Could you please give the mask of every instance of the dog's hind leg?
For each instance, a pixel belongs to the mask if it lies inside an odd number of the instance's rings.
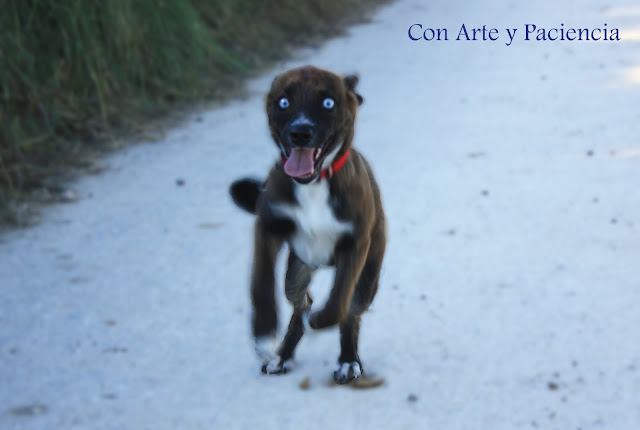
[[[274,354],[273,348],[277,329],[277,313],[274,286],[275,282],[274,269],[277,256],[282,246],[283,240],[278,236],[271,234],[264,226],[260,218],[256,221],[255,230],[255,240],[253,266],[251,282],[251,296],[253,308],[252,328],[255,339],[255,346],[256,352],[264,361],[268,361]]]
[[[273,374],[286,373],[290,367],[294,351],[304,332],[302,318],[303,314],[310,309],[312,301],[307,289],[310,282],[313,269],[305,264],[291,252],[289,256],[287,272],[285,280],[285,293],[288,300],[292,303],[294,308],[287,332],[278,350],[278,354],[271,360],[263,365],[262,372],[269,374]]]

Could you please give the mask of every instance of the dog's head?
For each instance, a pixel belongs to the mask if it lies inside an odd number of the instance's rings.
[[[318,177],[322,169],[326,168],[351,145],[355,117],[357,109],[364,99],[354,91],[359,78],[353,75],[343,78],[333,73],[310,66],[306,66],[288,71],[276,77],[267,96],[266,106],[271,134],[285,160],[284,169],[286,173],[300,183],[309,183]]]

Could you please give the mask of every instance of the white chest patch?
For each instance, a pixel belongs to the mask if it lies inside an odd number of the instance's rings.
[[[331,260],[336,243],[344,233],[352,232],[352,223],[337,220],[334,215],[329,203],[329,189],[327,181],[322,180],[318,182],[304,185],[294,184],[294,192],[299,205],[285,204],[280,204],[275,207],[296,222],[296,231],[289,242],[295,253],[302,261],[311,266],[327,265]]]

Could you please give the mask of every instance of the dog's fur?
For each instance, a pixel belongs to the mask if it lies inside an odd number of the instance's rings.
[[[290,365],[294,350],[305,330],[305,322],[313,330],[340,324],[341,350],[334,378],[339,383],[347,383],[362,374],[362,364],[358,355],[358,337],[362,313],[368,308],[376,293],[385,246],[385,220],[379,190],[370,167],[362,155],[351,147],[356,113],[363,98],[354,91],[358,80],[355,76],[340,77],[327,71],[308,66],[288,71],[276,77],[265,101],[271,134],[284,159],[274,166],[265,182],[249,179],[233,182],[230,191],[237,206],[257,215],[251,291],[253,307],[253,331],[256,341],[256,350],[264,361],[263,373],[286,373]],[[276,353],[268,350],[268,345],[274,343],[277,326],[277,314],[274,293],[274,267],[278,253],[284,242],[288,242],[290,251],[285,282],[285,295],[293,305],[293,314],[286,334]],[[324,308],[308,316],[312,301],[307,289],[316,268],[323,265],[335,266],[335,281]],[[309,174],[288,176],[283,165],[298,149],[312,149],[314,156],[313,170]],[[327,178],[320,178],[320,172],[349,150],[349,157],[342,168]]]

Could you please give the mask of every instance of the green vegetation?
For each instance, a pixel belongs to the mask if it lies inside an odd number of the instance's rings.
[[[219,99],[228,95],[241,81],[271,61],[282,57],[295,45],[332,34],[347,20],[352,20],[382,0],[12,0],[0,0],[0,216],[6,221],[12,217],[9,207],[24,197],[28,191],[42,186],[43,179],[73,164],[87,148],[105,142],[115,132],[130,129],[141,120],[167,112],[178,104]]]

